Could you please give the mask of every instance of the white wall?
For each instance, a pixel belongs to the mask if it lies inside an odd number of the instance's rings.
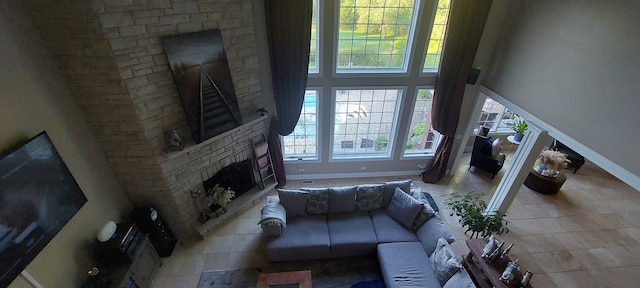
[[[585,1],[573,0],[557,1],[546,0],[542,1],[522,1],[514,17],[515,21],[504,27],[511,27],[497,47],[496,56],[482,84],[511,102],[635,175],[640,177],[640,157],[635,148],[640,139],[636,126],[640,121],[640,99],[638,95],[640,79],[640,3],[633,0],[599,1]]]
[[[79,287],[85,273],[91,267],[88,259],[89,245],[95,237],[97,231],[109,220],[119,220],[130,208],[130,203],[126,198],[93,135],[84,121],[78,107],[67,90],[51,57],[30,20],[22,1],[16,0],[0,1],[0,132],[0,150],[8,149],[19,141],[28,139],[41,131],[46,130],[89,201],[83,207],[25,270],[45,287]],[[23,278],[19,277],[10,287],[31,287]]]

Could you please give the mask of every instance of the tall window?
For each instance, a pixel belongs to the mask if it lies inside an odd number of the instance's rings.
[[[433,154],[441,138],[430,126],[430,112],[433,90],[422,85],[435,82],[435,74],[422,72],[434,70],[438,68],[451,0],[424,1],[420,0],[313,0],[312,28],[310,43],[308,87],[325,87],[321,88],[308,88],[300,118],[293,133],[283,138],[283,153],[285,160],[317,160],[328,171],[334,167],[328,162],[339,162],[367,160],[382,161],[415,161],[417,157]],[[420,87],[409,90],[404,87]]]
[[[506,124],[512,122],[515,114],[505,107],[488,96],[483,106],[478,125],[483,126],[489,128],[491,132],[497,132],[508,131],[512,130]]]
[[[433,89],[417,89],[417,96],[412,113],[411,121],[404,149],[404,156],[414,156],[426,154],[434,152],[441,136],[431,127],[431,115],[430,113],[433,95]]]
[[[352,71],[365,72],[380,72],[380,69],[391,71],[406,71],[410,41],[415,24],[414,13],[414,0],[340,0],[339,5],[338,41],[337,62],[337,72],[348,72]]]
[[[318,19],[319,11],[318,0],[313,0],[312,24],[311,31],[310,55],[309,60],[309,73],[319,73],[319,66],[318,61],[319,57],[318,52]]]
[[[318,128],[317,116],[319,111],[318,108],[318,90],[307,90],[305,93],[302,111],[299,119],[293,132],[289,135],[283,137],[283,142],[284,156],[288,159],[302,159],[311,160],[318,159]]]
[[[390,156],[392,139],[395,132],[395,124],[397,120],[399,103],[402,93],[402,89],[341,89],[335,91],[335,102],[333,157],[335,159],[349,158],[364,154],[372,156]]]
[[[439,0],[433,25],[430,38],[428,43],[424,66],[424,71],[435,71],[438,69],[441,58],[442,51],[446,29],[448,23],[448,19],[450,8],[450,0]]]

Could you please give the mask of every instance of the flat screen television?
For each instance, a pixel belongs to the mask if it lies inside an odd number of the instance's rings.
[[[46,132],[42,132],[26,142],[0,155],[0,287],[7,287],[26,267],[88,200],[85,196],[49,138]]]

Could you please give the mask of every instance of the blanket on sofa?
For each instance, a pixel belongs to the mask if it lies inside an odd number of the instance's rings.
[[[285,229],[286,225],[286,211],[283,206],[277,203],[268,203],[262,207],[261,214],[261,218],[258,224],[262,226],[269,223],[278,225]]]

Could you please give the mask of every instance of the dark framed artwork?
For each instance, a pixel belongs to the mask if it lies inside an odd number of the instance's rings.
[[[164,37],[161,39],[187,118],[194,140],[199,143],[243,124],[222,40],[219,28],[205,31],[196,32]]]

